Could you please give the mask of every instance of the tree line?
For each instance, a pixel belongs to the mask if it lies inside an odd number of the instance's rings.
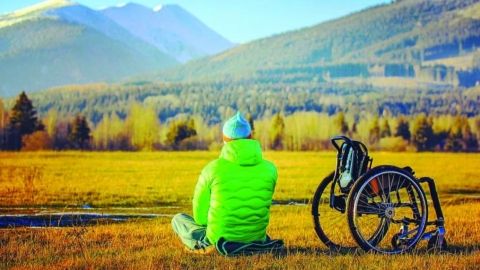
[[[395,115],[416,115],[421,113],[451,115],[461,114],[472,117],[480,114],[480,88],[453,88],[445,86],[422,86],[412,89],[391,88],[393,89],[377,88],[369,84],[340,83],[283,83],[227,82],[213,83],[172,84],[139,82],[130,84],[114,85],[99,84],[95,85],[68,86],[32,94],[31,97],[42,117],[52,109],[58,112],[59,117],[67,117],[77,114],[82,114],[95,125],[106,116],[116,114],[124,121],[130,112],[132,104],[137,103],[153,107],[160,121],[165,122],[179,114],[198,115],[208,124],[218,124],[229,114],[238,110],[251,113],[254,119],[261,119],[279,112],[289,115],[299,111],[313,111],[331,115],[341,112],[356,114],[363,111],[373,115],[388,113]]]
[[[461,115],[451,116],[429,116],[425,114],[421,114],[414,116],[390,116],[386,115],[381,117],[374,115],[347,115],[342,112],[335,115],[321,114],[313,112],[299,112],[286,116],[278,113],[271,118],[256,122],[256,136],[268,149],[298,151],[331,149],[330,138],[336,135],[342,134],[366,143],[370,149],[390,151],[438,151],[461,152],[475,152],[479,150],[480,127],[480,117],[470,118]]]
[[[96,123],[79,114],[72,117],[61,117],[56,110],[50,109],[41,119],[31,101],[25,93],[21,93],[9,111],[0,100],[0,150],[67,150],[72,149],[106,151],[122,150],[126,151],[147,150],[208,150],[218,149],[222,146],[221,135],[221,122],[214,124],[207,122],[201,115],[189,114],[180,114],[163,122],[155,107],[133,102],[125,118],[116,113],[106,114]],[[428,115],[424,113],[413,115],[396,115],[386,112],[380,116],[366,112],[354,113],[339,112],[332,114],[309,111],[297,111],[292,113],[278,112],[256,119],[248,111],[247,116],[254,130],[254,138],[260,141],[263,147],[270,150],[305,151],[331,149],[330,138],[336,135],[343,134],[364,142],[372,149],[391,151],[436,151],[473,152],[479,150],[480,128],[480,116],[470,117],[461,114],[451,115]],[[233,114],[234,110],[230,109],[231,113],[227,113],[225,118]]]

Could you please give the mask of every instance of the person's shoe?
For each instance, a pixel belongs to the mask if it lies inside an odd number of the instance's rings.
[[[211,246],[204,247],[197,249],[195,249],[193,250],[186,247],[185,248],[186,251],[190,253],[197,254],[205,255],[213,253],[216,249],[214,245],[209,245]]]

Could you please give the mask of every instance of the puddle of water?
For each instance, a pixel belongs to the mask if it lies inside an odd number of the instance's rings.
[[[272,201],[272,205],[277,206],[277,205],[282,206],[303,206],[308,205],[308,200],[306,199],[298,199],[296,200],[274,200]]]
[[[66,227],[81,226],[123,222],[134,219],[151,219],[159,217],[169,217],[172,215],[160,214],[105,214],[86,212],[64,212],[62,213],[54,213],[18,214],[0,215],[0,228],[31,227]]]

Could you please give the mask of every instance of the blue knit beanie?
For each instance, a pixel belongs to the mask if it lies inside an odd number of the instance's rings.
[[[223,127],[223,134],[227,137],[231,139],[241,139],[248,138],[251,134],[251,127],[248,121],[242,116],[240,112],[237,112],[237,114],[231,118],[227,120]]]

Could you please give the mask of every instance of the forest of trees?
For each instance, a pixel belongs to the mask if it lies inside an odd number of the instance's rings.
[[[126,116],[122,117],[116,113],[105,114],[96,124],[81,114],[69,117],[59,116],[58,111],[51,109],[40,119],[34,106],[26,94],[22,92],[15,101],[11,109],[6,108],[4,103],[0,99],[0,150],[67,150],[71,149],[107,151],[118,150],[132,151],[139,150],[149,151],[154,150],[216,150],[222,146],[221,135],[221,120],[217,123],[209,123],[201,115],[189,114],[180,114],[163,121],[154,106],[137,103],[132,103]],[[309,111],[298,111],[288,114],[281,111],[255,119],[249,112],[247,115],[254,129],[254,138],[260,141],[264,149],[275,150],[302,151],[331,149],[329,138],[335,135],[343,134],[364,142],[372,149],[391,151],[437,151],[468,152],[479,151],[480,127],[480,116],[470,117],[461,114],[449,115],[429,115],[422,113],[411,115],[394,115],[387,112],[380,116],[366,112],[354,113],[337,112],[332,114]],[[234,109],[229,109],[224,118],[233,115]]]
[[[159,120],[163,123],[180,115],[198,115],[209,125],[218,124],[238,110],[250,114],[257,120],[272,116],[276,113],[281,112],[288,116],[296,112],[311,111],[332,115],[342,112],[353,115],[363,112],[373,115],[382,115],[386,114],[396,116],[404,115],[411,116],[423,113],[431,115],[464,115],[470,118],[480,114],[480,87],[472,88],[429,86],[403,89],[401,84],[395,88],[378,88],[368,84],[304,83],[266,83],[223,81],[214,83],[189,83],[180,84],[140,82],[124,84],[102,84],[67,86],[31,94],[31,98],[42,118],[52,110],[57,111],[59,119],[82,113],[95,126],[105,117],[111,117],[115,114],[122,120],[126,119],[134,103],[153,108]],[[8,107],[12,106],[14,100],[7,100]]]

